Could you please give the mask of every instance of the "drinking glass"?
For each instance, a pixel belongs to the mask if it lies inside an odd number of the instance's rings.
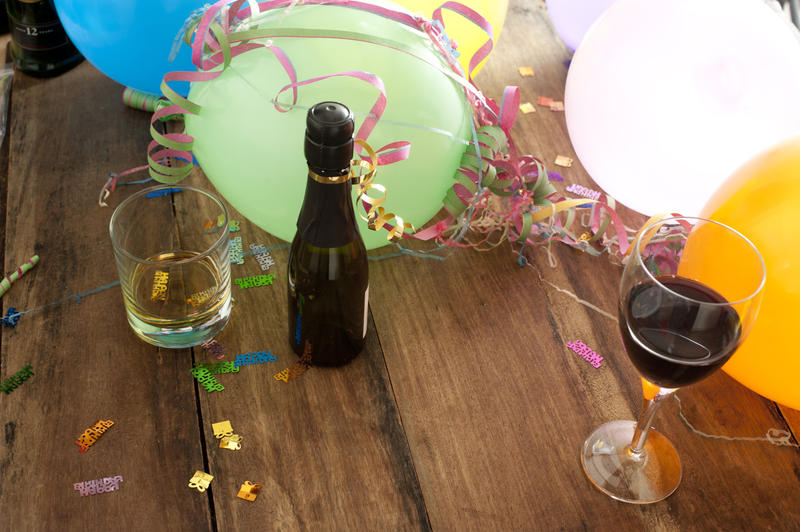
[[[640,232],[627,259],[620,284],[618,314],[622,339],[629,358],[641,376],[645,397],[643,410],[638,421],[619,420],[606,423],[593,432],[584,443],[581,458],[584,471],[594,485],[614,499],[639,504],[657,502],[673,493],[681,480],[681,465],[676,450],[667,438],[650,426],[660,404],[680,387],[699,381],[718,369],[728,360],[750,331],[760,305],[766,270],[759,252],[748,239],[733,229],[715,221],[688,217],[675,217],[653,223]]]
[[[221,200],[211,193],[194,186],[154,186],[140,191],[122,202],[113,213],[110,223],[110,234],[119,274],[128,321],[135,333],[146,342],[160,347],[181,348],[197,345],[212,338],[222,330],[229,320],[231,310],[229,230],[228,212]]]

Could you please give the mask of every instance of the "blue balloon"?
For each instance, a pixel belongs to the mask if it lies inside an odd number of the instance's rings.
[[[185,23],[195,10],[204,6],[204,0],[55,0],[55,6],[61,21],[69,37],[85,58],[104,74],[121,84],[153,94],[160,94],[160,85],[165,73],[177,70],[196,70],[191,62],[191,48],[183,43],[173,61],[169,61],[170,54]],[[187,84],[170,84],[174,88],[185,95],[189,88]]]

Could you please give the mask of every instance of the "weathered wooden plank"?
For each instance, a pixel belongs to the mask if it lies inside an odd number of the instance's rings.
[[[444,263],[413,258],[380,262],[373,266],[373,315],[434,529],[547,529],[564,528],[677,529],[738,528],[743,522],[755,528],[800,527],[797,449],[775,447],[763,442],[728,442],[701,437],[685,427],[672,404],[657,417],[655,425],[674,441],[684,462],[684,483],[668,501],[643,508],[616,502],[593,488],[581,470],[579,452],[585,437],[601,423],[615,419],[633,419],[640,409],[641,393],[638,377],[623,351],[615,318],[620,267],[608,257],[593,258],[557,244],[552,247],[553,268],[545,248],[524,251],[529,263],[522,269],[508,244],[491,252],[457,251]],[[540,3],[512,1],[506,25],[495,53],[477,81],[486,94],[498,98],[504,85],[520,84],[523,101],[535,102],[538,95],[559,98],[563,93],[568,52],[559,42]],[[680,392],[685,414],[709,433],[762,436],[769,427],[787,428],[776,407],[720,373],[704,382]],[[569,182],[597,188],[583,170],[570,145],[563,114],[539,107],[535,114],[521,115],[514,130],[520,152],[538,155]],[[582,340],[606,358],[598,370],[567,349],[565,342]],[[551,166],[558,153],[575,158],[575,164],[566,170]],[[641,224],[645,218],[622,208],[621,212],[628,225]],[[517,66],[534,66],[534,78],[519,78]],[[600,309],[602,313],[579,303],[568,292]]]
[[[289,383],[274,379],[275,374],[298,361],[289,345],[286,268],[289,248],[283,247],[270,251],[276,264],[264,273],[253,256],[246,257],[244,265],[232,264],[232,278],[274,273],[273,285],[244,289],[232,286],[235,301],[230,323],[217,339],[228,350],[224,360],[235,361],[236,355],[269,350],[278,361],[240,367],[240,372],[218,376],[226,390],[212,394],[200,389],[204,435],[211,472],[215,475],[213,501],[219,530],[242,530],[252,528],[349,530],[364,529],[429,529],[427,514],[374,327],[370,321],[364,353],[342,368],[314,368]],[[233,210],[231,217],[240,221],[241,230],[231,236],[241,236],[247,252],[251,243],[273,246],[282,243],[259,229]],[[222,449],[213,435],[212,423],[230,419],[235,432],[243,437],[241,451]],[[246,479],[264,486],[256,501],[248,502],[236,497]],[[217,362],[214,356],[199,348],[193,349],[197,362]],[[211,190],[211,184],[198,171],[189,181]],[[186,197],[176,195],[179,210],[189,208]],[[305,180],[305,175],[284,177]]]
[[[158,350],[136,339],[126,321],[120,290],[116,287],[88,296],[77,305],[74,299],[23,315],[16,328],[2,330],[2,377],[31,363],[35,376],[9,395],[0,396],[0,418],[4,427],[5,445],[0,446],[0,501],[4,522],[29,530],[137,527],[141,529],[210,529],[209,497],[186,486],[194,470],[203,469],[194,387],[189,373],[191,352]],[[7,272],[37,252],[42,259],[37,267],[17,282],[3,299],[3,308],[30,309],[102,286],[118,279],[107,229],[112,210],[98,208],[97,195],[107,174],[141,164],[147,139],[147,115],[122,107],[121,88],[86,63],[55,79],[37,80],[20,75],[15,81],[11,114],[5,266]],[[124,476],[119,491],[82,498],[72,484],[115,475]],[[100,418],[116,423],[84,454],[73,442]],[[113,206],[126,194],[118,190]]]

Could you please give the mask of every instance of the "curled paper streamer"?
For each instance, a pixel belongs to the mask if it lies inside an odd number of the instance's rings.
[[[429,18],[358,0],[304,0],[304,4],[334,5],[368,11],[425,32],[447,65],[431,65],[461,87],[473,111],[473,138],[442,204],[448,215],[446,219],[419,231],[385,208],[386,190],[374,181],[374,167],[408,157],[408,147],[395,142],[376,151],[390,150],[386,155],[363,157],[358,164],[367,172],[358,182],[359,204],[363,207],[370,228],[389,230],[388,240],[413,239],[436,242],[439,249],[453,247],[492,248],[507,239],[524,245],[540,245],[558,241],[594,255],[606,252],[624,254],[629,245],[629,235],[615,211],[613,199],[605,195],[595,201],[575,203],[557,195],[541,160],[529,155],[519,156],[510,133],[519,111],[519,88],[507,86],[500,105],[483,95],[471,79],[473,70],[493,48],[493,30],[484,17],[458,2],[446,1]],[[383,82],[376,76],[360,71],[341,72],[298,81],[290,56],[264,39],[284,35],[279,28],[251,28],[250,17],[275,9],[292,7],[297,0],[275,0],[261,3],[226,0],[219,0],[187,26],[186,41],[191,40],[193,61],[199,72],[172,72],[164,76],[162,91],[169,103],[155,112],[151,121],[152,141],[148,148],[151,177],[165,183],[176,183],[191,172],[193,138],[185,133],[159,133],[153,124],[169,114],[198,114],[200,106],[177,93],[169,84],[175,81],[203,82],[213,80],[230,66],[232,58],[255,49],[266,49],[279,61],[290,81],[278,92],[292,91],[292,105],[296,103],[298,87],[336,76],[351,76],[373,84],[381,93],[355,137],[365,142],[387,104]],[[487,40],[470,60],[467,72],[463,71],[447,35],[441,13],[443,9],[454,11],[486,32]],[[293,29],[292,37],[305,38],[319,37],[353,39],[380,46],[388,46],[412,55],[402,44],[387,41],[379,35],[353,34],[335,29],[323,30],[324,35],[303,33]],[[588,222],[578,215],[578,209],[591,209]],[[476,242],[466,239],[467,233],[480,236]],[[284,111],[275,98],[276,109]],[[176,165],[163,164],[171,159]]]
[[[0,281],[0,297],[2,297],[8,290],[13,282],[15,281],[31,269],[39,262],[39,255],[33,255],[27,262],[23,264],[15,271],[8,275]]]

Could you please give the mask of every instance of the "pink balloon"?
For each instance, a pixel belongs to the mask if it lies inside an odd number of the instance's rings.
[[[794,27],[761,0],[617,0],[590,28],[572,59],[566,83],[565,108],[569,135],[579,160],[599,186],[622,203],[642,213],[679,212],[685,215],[698,215],[707,199],[736,168],[763,150],[800,131],[800,39]]]
[[[546,0],[547,9],[552,22],[560,37],[571,50],[576,50],[585,33],[596,19],[612,4],[615,0]]]

